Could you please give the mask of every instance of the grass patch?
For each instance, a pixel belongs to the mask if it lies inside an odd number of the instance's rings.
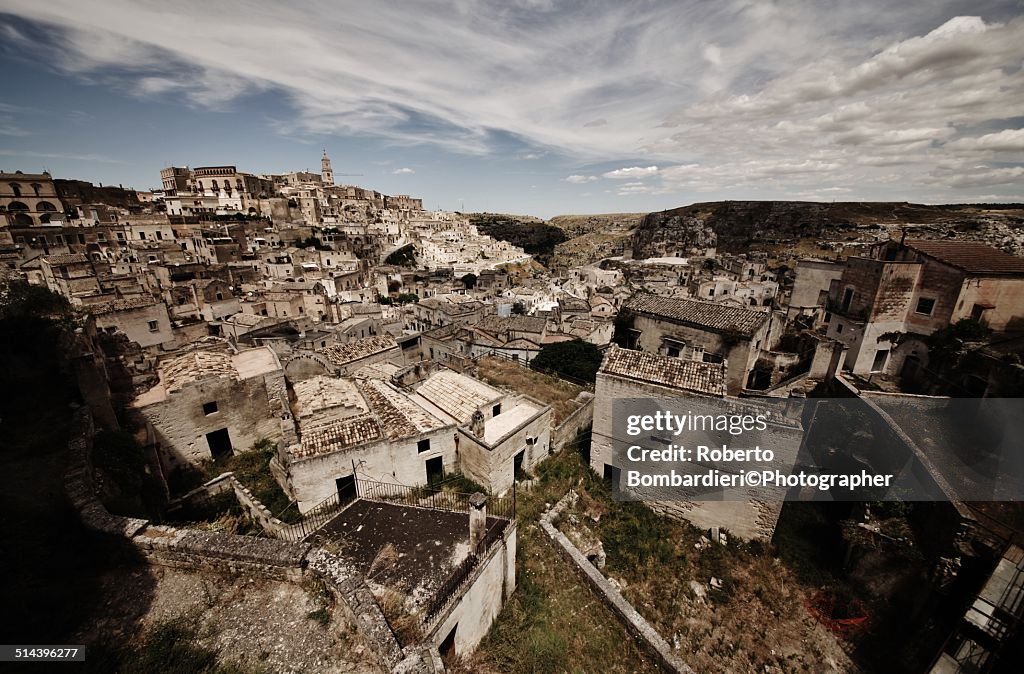
[[[243,485],[277,518],[287,523],[295,523],[302,519],[295,503],[291,501],[278,484],[269,467],[270,461],[275,455],[275,447],[273,441],[262,440],[254,444],[250,450],[236,453],[220,461],[206,464],[206,480],[211,479],[225,472],[231,471],[237,480]]]
[[[611,613],[590,591],[535,523],[547,504],[552,505],[581,480],[598,479],[581,461],[578,452],[568,449],[555,454],[538,466],[536,486],[530,492],[520,492],[517,505],[518,534],[517,543],[517,587],[478,650],[467,661],[452,665],[451,672],[534,674],[570,672],[646,673],[659,671]]]
[[[557,425],[575,410],[576,406],[573,402],[584,388],[553,376],[537,372],[514,362],[499,358],[488,357],[478,360],[478,377],[487,383],[522,393],[553,407],[553,424]]]

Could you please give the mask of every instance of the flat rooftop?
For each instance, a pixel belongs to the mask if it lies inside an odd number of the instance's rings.
[[[321,530],[321,534],[334,540],[340,546],[337,555],[364,577],[373,586],[396,589],[411,598],[413,613],[422,608],[435,594],[457,565],[467,558],[469,551],[469,514],[372,501],[358,500],[342,512]],[[504,521],[497,518],[488,518],[488,528],[502,526]]]
[[[493,445],[506,436],[519,428],[539,413],[540,409],[526,402],[521,402],[507,411],[503,409],[499,415],[486,420],[485,425],[484,439],[487,444]]]

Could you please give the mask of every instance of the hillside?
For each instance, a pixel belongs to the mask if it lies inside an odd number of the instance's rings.
[[[1024,204],[930,205],[890,202],[851,202],[829,203],[767,201],[700,203],[646,215],[634,231],[630,241],[635,258],[643,258],[669,254],[687,254],[691,249],[717,245],[719,251],[738,253],[758,249],[776,253],[788,251],[805,254],[823,250],[841,252],[845,248],[897,236],[904,230],[914,236],[970,239],[983,241],[1017,254],[1024,252]]]
[[[611,213],[609,214],[572,215],[561,215],[551,218],[547,223],[563,230],[570,237],[576,237],[595,232],[612,233],[619,233],[628,231],[639,225],[646,213]]]
[[[541,219],[530,216],[488,213],[466,214],[471,224],[477,227],[480,233],[488,235],[496,239],[507,241],[529,253],[543,264],[547,264],[556,246],[568,238],[562,230],[546,223]]]

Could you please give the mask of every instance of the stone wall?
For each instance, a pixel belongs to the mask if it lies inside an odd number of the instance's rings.
[[[83,408],[76,413],[69,449],[69,465],[65,475],[65,493],[83,525],[89,530],[122,540],[125,548],[142,556],[148,563],[170,567],[230,574],[254,574],[289,582],[300,582],[312,575],[324,580],[337,600],[337,606],[365,640],[379,663],[394,674],[438,674],[445,671],[434,646],[424,644],[401,649],[379,606],[360,575],[329,553],[308,544],[153,524],[149,520],[112,515],[97,497],[91,460],[93,426],[88,411]],[[250,499],[256,509],[265,509],[230,475],[222,475],[186,496],[190,500],[208,499],[216,492],[232,488],[240,499]]]
[[[574,440],[580,431],[592,424],[594,411],[594,397],[590,396],[582,404],[557,426],[553,429],[551,439],[552,451],[558,451]]]
[[[658,663],[664,670],[679,674],[694,674],[693,670],[674,654],[670,646],[621,594],[609,582],[594,565],[590,563],[565,535],[551,523],[569,504],[576,496],[576,492],[571,492],[541,517],[540,524],[545,533],[551,538],[560,554],[564,557],[590,587],[595,594],[622,622],[627,630]]]

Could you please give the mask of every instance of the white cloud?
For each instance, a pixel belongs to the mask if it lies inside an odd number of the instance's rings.
[[[398,175],[414,174],[415,170],[411,168],[406,167],[402,167],[393,171],[393,174]]]
[[[1024,129],[1005,129],[997,133],[991,133],[978,137],[962,138],[950,143],[949,147],[968,150],[981,150],[1003,152],[1024,152]]]
[[[41,23],[60,48],[37,42],[7,25],[3,37],[17,48],[93,82],[126,88],[137,95],[223,110],[248,94],[282,95],[296,111],[276,127],[301,138],[311,133],[372,135],[392,144],[432,143],[454,152],[485,154],[506,151],[499,138],[518,137],[529,147],[513,149],[512,156],[567,154],[578,165],[640,156],[646,163],[603,173],[602,178],[647,181],[622,188],[659,194],[749,191],[821,194],[840,179],[860,196],[900,189],[907,200],[922,189],[970,190],[1011,185],[1024,158],[1023,131],[1010,122],[1024,111],[1024,19],[1017,8],[998,0],[938,0],[928,3],[888,3],[878,0],[824,5],[793,0],[765,3],[748,0],[628,3],[596,0],[569,8],[547,0],[456,2],[416,0],[345,5],[313,0],[301,8],[255,0],[242,13],[224,4],[183,0],[173,4],[110,0],[104,2],[7,0],[3,12]],[[0,118],[0,133],[17,133],[20,120]],[[572,175],[563,180],[575,185],[594,181],[598,176]],[[941,169],[942,162],[956,162],[960,169]]]
[[[601,175],[605,178],[614,179],[630,179],[650,177],[658,173],[659,169],[657,166],[651,166],[643,167],[635,166],[631,167],[622,168],[607,172]]]

